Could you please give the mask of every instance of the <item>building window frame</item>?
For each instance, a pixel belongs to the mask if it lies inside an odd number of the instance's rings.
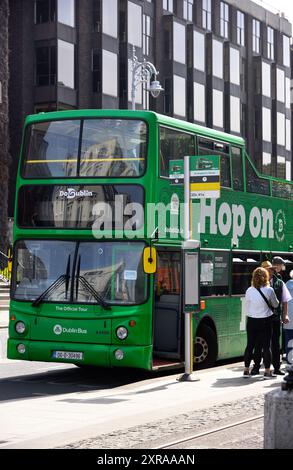
[[[37,24],[53,23],[56,22],[57,14],[57,0],[46,0],[46,2],[43,1],[45,0],[35,0],[34,5],[34,23]],[[42,20],[41,13],[39,10],[39,7],[44,6],[47,5],[47,20]]]
[[[174,1],[172,0],[163,0],[163,10],[167,11],[171,13],[174,13]]]
[[[212,27],[212,15],[211,0],[202,0],[202,27],[207,30],[211,31]]]
[[[152,20],[151,16],[144,14],[143,15],[143,55],[147,56],[151,56],[153,51],[152,44],[153,31],[152,24]]]
[[[183,18],[184,20],[192,22],[193,20],[193,12],[194,0],[183,0]]]
[[[253,26],[252,31],[253,37],[252,48],[254,53],[260,54],[261,52],[261,32],[260,27],[261,29],[260,21],[253,19]]]
[[[229,39],[229,6],[228,4],[224,2],[220,2],[220,34],[223,38],[228,39]]]
[[[245,14],[242,12],[238,10],[237,13],[237,44],[240,46],[245,46]]]
[[[268,59],[273,61],[275,57],[274,48],[275,44],[274,35],[274,29],[268,26],[267,29],[267,57]]]

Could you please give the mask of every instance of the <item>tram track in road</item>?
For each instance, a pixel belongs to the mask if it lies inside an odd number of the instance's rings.
[[[186,437],[169,442],[157,447],[152,449],[159,450],[165,450],[175,448],[179,445],[194,441],[229,430],[235,428],[264,419],[264,414],[255,417],[228,424],[224,426],[219,427],[208,430]]]

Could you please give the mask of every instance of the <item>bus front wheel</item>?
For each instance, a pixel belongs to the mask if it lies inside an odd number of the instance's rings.
[[[194,342],[194,359],[195,369],[201,369],[213,367],[217,359],[218,348],[217,345],[217,338],[215,332],[209,326],[204,324],[200,326],[199,330],[197,331],[197,335]]]

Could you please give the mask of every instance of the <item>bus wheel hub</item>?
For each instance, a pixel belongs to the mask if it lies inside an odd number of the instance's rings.
[[[194,345],[194,359],[195,363],[201,363],[207,358],[208,354],[208,345],[205,339],[201,337],[196,337]]]

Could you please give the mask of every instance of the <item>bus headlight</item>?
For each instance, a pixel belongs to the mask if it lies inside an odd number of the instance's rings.
[[[123,360],[124,356],[124,354],[122,350],[118,349],[119,350],[116,350],[114,354],[117,361],[118,360],[120,361]]]
[[[26,328],[25,324],[24,323],[20,321],[21,322],[17,322],[15,326],[15,331],[19,334],[23,334],[25,332]]]
[[[128,330],[124,327],[119,327],[118,329],[117,327],[116,333],[117,337],[121,340],[125,340],[128,336]]]
[[[26,348],[24,344],[20,344],[17,346],[17,350],[19,354],[25,354],[26,350]]]

